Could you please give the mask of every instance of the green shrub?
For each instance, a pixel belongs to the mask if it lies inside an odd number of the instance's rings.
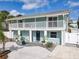
[[[53,44],[51,42],[47,42],[45,46],[48,48],[52,47]]]
[[[45,43],[45,40],[43,40],[42,43]]]
[[[23,39],[22,44],[23,45],[27,44],[26,43]]]

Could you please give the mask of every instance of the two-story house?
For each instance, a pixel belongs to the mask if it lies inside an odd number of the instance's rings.
[[[19,40],[23,40],[22,39],[26,41],[33,42],[40,42],[44,40],[45,38],[46,37],[48,41],[51,41],[57,44],[64,44],[64,39],[65,35],[64,37],[64,32],[67,28],[67,23],[69,15],[68,17],[69,13],[69,11],[65,10],[66,11],[60,11],[48,13],[41,14],[31,15],[18,17],[10,19],[7,19],[7,20],[9,24],[9,31],[14,33],[13,34],[13,35],[15,39],[17,35],[19,38]]]

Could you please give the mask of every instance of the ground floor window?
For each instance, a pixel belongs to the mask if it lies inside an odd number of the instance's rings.
[[[56,38],[57,36],[57,32],[50,32],[50,37],[52,38]]]
[[[12,30],[14,36],[15,34],[15,36],[18,35],[18,30]]]

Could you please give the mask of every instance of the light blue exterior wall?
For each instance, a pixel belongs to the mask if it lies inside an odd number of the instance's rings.
[[[32,41],[35,42],[36,42],[36,31],[32,31]]]
[[[52,43],[53,39],[55,39],[54,42],[55,40],[56,44],[61,44],[61,40],[62,42],[61,37],[61,31],[56,31],[57,33],[56,37],[57,36],[56,38],[58,39],[53,38],[50,37],[50,32],[54,32],[52,31],[47,31],[47,38],[50,43],[51,41]],[[20,38],[21,36],[20,40],[26,40],[24,41],[29,42],[30,41],[29,36],[29,31],[21,30],[20,33]],[[32,42],[37,42],[36,37],[36,31],[32,31],[32,35],[31,33],[32,37]],[[40,31],[40,42],[43,41],[44,37],[44,31]],[[14,38],[15,36],[15,39],[18,34],[18,30],[14,30],[13,32]]]
[[[50,32],[54,32],[52,31],[48,31],[47,34],[48,41],[51,42],[54,40],[56,43],[57,44],[61,44],[61,31],[56,31],[57,33],[56,37],[57,36],[56,38],[58,39],[52,38],[50,36]]]
[[[21,30],[23,31],[20,31],[21,40],[26,40],[24,41],[29,42],[29,31]]]
[[[40,34],[40,41],[43,41],[44,37],[44,31],[41,31]]]
[[[12,30],[14,39],[17,38],[18,34],[18,30]]]
[[[58,42],[56,43],[61,44],[61,40],[62,42],[61,37],[61,31],[60,31],[58,32],[57,33],[57,38],[58,38],[60,39],[56,41]]]
[[[36,37],[36,31],[32,31],[32,40],[33,42],[37,42]],[[41,42],[44,38],[44,31],[40,31],[40,40]]]

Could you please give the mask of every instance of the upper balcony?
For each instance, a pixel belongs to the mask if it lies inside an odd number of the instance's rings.
[[[19,30],[17,29],[25,29],[23,30],[27,29],[25,30],[30,29],[37,29],[35,30],[40,29],[53,29],[51,30],[56,29],[61,29],[59,28],[63,29],[61,28],[66,28],[66,24],[67,26],[66,21],[68,17],[67,15],[60,15],[54,16],[50,15],[52,16],[49,16],[45,17],[47,16],[41,17],[27,18],[22,19],[18,19],[10,20],[9,23],[9,29],[14,30],[15,29]]]
[[[60,12],[47,13],[43,14],[31,15],[19,17],[16,17],[11,19],[7,19],[7,20],[9,23],[9,30],[19,30],[22,29],[23,30],[34,29],[32,30],[37,29],[35,30],[39,29],[37,30],[42,29],[51,29],[49,30],[53,29],[51,30],[56,29],[54,30],[58,29],[57,30],[61,28],[61,30],[64,29],[66,29],[67,25],[68,15],[69,17],[69,11],[58,11]]]
[[[27,22],[19,23],[10,23],[9,25],[9,29],[24,29],[22,28],[27,29],[44,29],[48,28],[46,29],[51,28],[64,28],[65,23],[64,20],[61,20],[57,21],[47,21],[35,22],[29,22],[25,23]]]

